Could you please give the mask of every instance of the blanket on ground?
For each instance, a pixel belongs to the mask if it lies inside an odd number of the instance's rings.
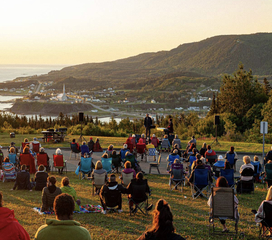
[[[74,213],[94,213],[99,212],[99,213],[104,209],[99,205],[95,206],[95,205],[86,204],[88,205],[84,205],[80,206],[80,211],[74,211]],[[34,211],[41,215],[46,214],[54,214],[54,212],[53,211],[49,211],[41,212],[41,208],[37,207],[34,207],[33,210]]]

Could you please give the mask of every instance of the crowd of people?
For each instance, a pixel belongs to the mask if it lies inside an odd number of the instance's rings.
[[[130,135],[119,152],[110,144],[107,149],[101,156],[101,160],[96,161],[95,166],[92,162],[88,177],[94,181],[95,193],[99,198],[103,209],[102,213],[106,215],[108,211],[115,211],[122,212],[122,194],[127,194],[129,201],[129,210],[131,214],[137,212],[139,203],[146,201],[151,190],[140,166],[143,159],[143,153],[137,161],[137,146],[143,148],[146,153],[150,147],[159,150],[164,140],[171,151],[167,158],[168,165],[167,169],[170,174],[170,179],[177,181],[174,174],[177,169],[188,183],[194,184],[196,176],[198,170],[207,170],[209,183],[216,179],[215,187],[224,188],[234,187],[220,170],[236,170],[237,155],[233,146],[224,156],[216,154],[211,145],[203,144],[199,151],[196,147],[196,140],[194,135],[182,151],[181,141],[176,134],[172,139],[166,134],[161,141],[153,134],[151,138],[149,133],[149,137],[143,133],[138,139],[134,133]],[[31,143],[25,138],[20,152],[13,142],[9,145],[7,158],[0,145],[0,165],[1,169],[9,168],[14,170],[15,174],[13,190],[31,190],[41,191],[41,212],[55,212],[56,220],[47,220],[45,225],[41,226],[37,231],[34,239],[49,239],[57,233],[64,231],[63,239],[69,236],[76,236],[72,239],[90,239],[90,235],[87,229],[81,227],[79,223],[73,220],[73,211],[80,211],[81,202],[78,198],[74,188],[68,177],[63,177],[60,188],[56,186],[57,178],[47,172],[50,172],[49,156],[35,137]],[[155,207],[152,226],[145,231],[138,239],[184,239],[176,233],[173,224],[173,216],[169,204],[164,200],[160,198]],[[249,156],[243,156],[243,164],[238,172],[241,174],[236,189],[238,193],[254,191],[254,182],[259,182],[263,170],[257,155],[252,162]],[[3,207],[3,196],[0,192],[0,214],[3,214],[3,219],[8,219],[9,224],[0,220],[0,234],[8,234],[10,227],[14,225],[16,232],[13,236],[6,239],[29,239],[28,233],[24,229],[15,219],[13,211]],[[83,159],[91,157],[93,152],[102,149],[98,139],[94,143],[91,137],[89,143],[83,142],[81,146],[74,139],[71,143],[71,150],[80,153],[81,157],[79,168]],[[268,183],[269,188],[266,199],[255,213],[256,222],[261,223],[265,217],[263,207],[265,203],[272,204],[272,181]],[[202,189],[207,186],[199,184],[194,186],[195,193],[193,197],[204,197]],[[239,202],[238,198],[234,196],[234,206],[235,218],[239,220],[238,206]],[[103,176],[104,185],[100,186],[95,184],[95,175]],[[223,234],[229,231],[226,224],[226,218],[220,218]],[[272,147],[266,158],[266,166],[272,165]],[[42,154],[45,158],[45,164],[38,164],[38,158]],[[104,163],[109,160],[111,161],[110,171],[106,169]],[[121,184],[118,184],[115,173],[121,173]],[[212,209],[212,196],[210,196],[207,203]],[[61,149],[57,148],[55,154],[62,156]],[[253,189],[244,184],[253,182]],[[125,185],[125,179],[130,176],[129,183]],[[59,168],[59,174],[63,174],[63,168]],[[147,126],[153,123],[147,119]],[[38,144],[38,151],[33,148]],[[179,165],[188,166],[180,169]],[[31,174],[35,174],[33,178],[31,178]],[[145,210],[151,210],[147,206]]]

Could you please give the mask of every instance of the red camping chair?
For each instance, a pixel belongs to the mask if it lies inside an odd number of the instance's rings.
[[[37,157],[37,164],[38,166],[43,165],[46,167],[48,167],[47,158],[47,154],[39,154],[38,152]]]
[[[32,148],[33,152],[38,153],[39,151],[39,149],[40,143],[32,143]]]
[[[57,169],[55,170],[60,169],[64,169],[65,167],[66,171],[66,175],[67,173],[67,169],[66,162],[65,160],[64,162],[63,155],[54,155],[53,153],[53,168]]]
[[[36,172],[35,161],[34,157],[30,154],[26,154],[22,153],[20,155],[20,165],[24,165],[25,164],[29,170],[30,175],[31,174]]]

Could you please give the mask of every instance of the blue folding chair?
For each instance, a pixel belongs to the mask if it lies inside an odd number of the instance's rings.
[[[190,183],[191,187],[192,198],[195,199],[201,195],[202,196],[207,198],[208,200],[210,189],[210,185],[211,185],[209,181],[209,170],[205,168],[206,169],[194,169],[194,176],[193,183]],[[206,194],[204,194],[204,192],[206,189]]]
[[[79,179],[83,179],[85,178],[85,174],[90,174],[92,171],[92,157],[88,157],[88,158],[81,157],[79,172]]]
[[[103,168],[104,169],[108,172],[106,173],[111,173],[112,169],[111,164],[112,166],[112,158],[101,158],[101,160]]]
[[[16,154],[13,154],[9,153],[9,156],[8,156],[11,163],[13,163],[15,166],[17,164],[16,160],[17,158]]]
[[[228,182],[229,187],[234,188],[235,188],[234,173],[234,169],[221,169],[220,171],[220,175],[226,178]]]
[[[170,170],[172,164],[174,163],[175,159],[181,160],[180,159],[179,155],[170,155],[172,154],[168,155],[168,161],[167,170]]]
[[[121,149],[120,151],[121,159],[124,163],[126,153],[131,151],[128,149]]]
[[[235,153],[227,153],[226,156],[226,158],[230,164],[232,168],[233,168],[235,164],[237,159],[235,159]]]

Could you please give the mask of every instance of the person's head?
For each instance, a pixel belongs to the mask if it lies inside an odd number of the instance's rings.
[[[245,164],[249,164],[251,161],[250,157],[246,155],[246,156],[243,157],[243,161]]]
[[[147,112],[146,117],[149,117],[149,114]]]
[[[10,146],[15,146],[15,142],[11,142]]]
[[[145,138],[145,134],[143,134],[142,133],[141,138]]]
[[[229,187],[227,179],[223,176],[221,176],[217,179],[216,183],[216,187]]]
[[[24,140],[25,143],[29,142],[29,141],[26,137]]]
[[[136,138],[136,135],[134,134],[132,134],[132,138]]]
[[[178,139],[178,135],[176,133],[175,135],[175,139]]]
[[[91,138],[90,136],[90,140],[93,140],[92,136]]]
[[[196,165],[199,166],[203,164],[202,160],[196,160]]]
[[[224,159],[222,155],[219,155],[218,160],[219,161],[223,161]]]
[[[169,205],[165,200],[161,199],[157,201],[154,212],[153,213],[153,221],[151,229],[148,231],[154,232],[161,235],[161,239],[167,238],[167,235],[172,233],[176,230],[175,229],[173,225],[173,215],[172,213]]]
[[[55,186],[56,182],[56,178],[54,176],[50,176],[47,178],[48,186]]]
[[[10,148],[10,153],[15,153],[15,148],[13,147]]]
[[[131,168],[131,162],[130,161],[126,161],[124,165],[125,168]]]
[[[95,168],[97,170],[102,169],[103,168],[102,163],[99,159],[96,163]]]
[[[67,177],[63,177],[61,181],[61,186],[63,187],[64,186],[68,186],[69,184],[69,178]]]
[[[113,145],[112,144],[108,146],[108,150],[112,151],[113,149]]]
[[[38,171],[44,171],[44,167],[45,168],[43,164],[41,164],[40,166],[39,164]]]
[[[206,148],[206,144],[205,141],[202,145],[202,148],[206,149],[207,147]]]
[[[84,140],[82,144],[85,145],[86,145],[86,142]]]
[[[154,134],[151,136],[155,138],[157,136]]]
[[[43,147],[41,147],[40,150],[41,153],[44,153],[45,151]]]
[[[179,159],[175,159],[174,162],[174,164],[178,164],[180,162]]]
[[[37,141],[37,138],[35,137],[34,136],[33,141]]]
[[[108,154],[106,153],[105,152],[102,156],[102,158],[108,158]]]
[[[259,161],[258,155],[257,157],[255,154],[254,159],[254,161]]]
[[[97,137],[96,142],[99,142],[99,138],[98,139]]]
[[[113,174],[111,174],[110,177],[110,182],[116,182],[116,176]]]
[[[196,148],[193,148],[192,151],[195,156],[196,153]]]
[[[234,147],[232,145],[230,148],[230,152],[234,153],[232,152],[234,152]]]
[[[127,149],[127,144],[124,144],[123,147],[123,149]]]
[[[195,139],[195,136],[192,136],[192,140]]]
[[[173,152],[173,154],[178,154],[178,150],[176,149],[174,149]]]
[[[3,207],[3,195],[1,191],[0,194],[0,207]]]
[[[268,164],[272,163],[272,160],[270,160],[267,162]]]
[[[211,146],[209,144],[207,147],[208,150],[211,150]]]
[[[178,144],[175,144],[174,147],[174,149],[178,149]]]
[[[224,169],[231,169],[231,167],[230,162],[226,160],[224,164]]]
[[[28,154],[30,153],[29,148],[28,146],[25,146],[23,150],[23,153]]]
[[[74,209],[74,201],[71,195],[64,193],[63,193],[55,197],[53,207],[54,211],[58,220],[65,220],[72,219],[72,217]]]
[[[142,172],[138,172],[136,176],[136,180],[143,180],[143,173]]]
[[[117,154],[116,150],[113,150],[112,153],[113,156],[116,156]]]
[[[201,159],[201,156],[198,152],[196,155],[196,159],[199,160]]]
[[[272,186],[270,186],[270,188],[268,190],[266,198],[267,201],[271,201],[272,199]]]
[[[74,139],[72,139],[72,142],[75,143],[77,141]]]
[[[62,149],[58,148],[56,150],[56,155],[61,155],[62,153],[61,154],[61,150]]]
[[[4,160],[4,162],[10,162],[9,157],[5,157]]]
[[[166,135],[164,135],[164,138],[167,139],[169,137]]]

